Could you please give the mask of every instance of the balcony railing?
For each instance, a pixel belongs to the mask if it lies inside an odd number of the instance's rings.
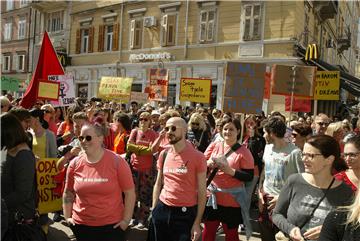
[[[331,0],[329,1],[313,1],[313,6],[315,10],[319,15],[319,16],[322,20],[331,19],[335,17],[337,15],[338,11],[338,1],[336,0]]]

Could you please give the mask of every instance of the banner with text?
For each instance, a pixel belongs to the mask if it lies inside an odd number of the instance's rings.
[[[150,69],[149,84],[148,88],[147,89],[149,95],[149,99],[151,100],[160,101],[167,101],[168,91],[168,69],[158,68],[156,69]]]
[[[50,81],[40,80],[39,83],[37,93],[37,97],[38,99],[51,100],[57,101],[59,97],[60,84],[58,82],[54,82]]]
[[[339,100],[340,78],[340,72],[338,71],[317,71],[316,77],[315,90],[314,99],[319,100]]]
[[[61,106],[69,106],[75,103],[75,90],[73,78],[71,75],[49,75],[47,80],[51,81],[60,82],[59,99],[58,101],[51,101],[51,103],[54,107]]]
[[[101,98],[109,100],[116,100],[123,103],[127,103],[130,101],[131,89],[133,80],[132,78],[114,77],[102,77],[101,80],[98,93],[98,97]]]
[[[264,89],[264,81],[266,68],[266,64],[246,63],[232,62],[228,62],[226,69],[226,75],[223,98],[223,110],[224,112],[228,111],[236,113],[240,113],[257,114],[261,113],[262,109]]]
[[[41,215],[50,212],[58,211],[62,209],[62,197],[55,194],[54,189],[56,188],[56,184],[52,178],[58,174],[58,170],[56,166],[56,163],[58,159],[54,158],[44,158],[36,161],[37,181],[37,187],[39,202],[38,209]]]
[[[280,95],[291,95],[293,90],[294,96],[303,97],[313,97],[314,93],[314,83],[316,75],[316,67],[308,66],[295,66],[295,72],[293,69],[294,66],[280,65],[275,65],[272,69],[272,76],[273,82],[272,93]]]
[[[212,80],[210,79],[185,78],[181,78],[180,85],[180,98],[179,96],[180,101],[188,101],[200,103],[210,103],[211,92]]]

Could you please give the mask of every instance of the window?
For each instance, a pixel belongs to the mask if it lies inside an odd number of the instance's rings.
[[[173,46],[175,45],[176,37],[176,29],[177,15],[175,14],[165,14],[167,15],[163,15],[162,19],[161,30],[162,31],[161,34],[162,38],[161,39],[161,45],[164,46]]]
[[[12,32],[12,24],[10,21],[9,23],[5,23],[4,39],[5,41],[10,40],[11,40]]]
[[[58,12],[49,13],[48,16],[48,21],[47,26],[48,32],[54,32],[63,30],[63,11],[56,11]]]
[[[260,40],[261,38],[261,5],[259,4],[254,4],[250,5],[244,5],[244,26],[243,39],[244,41],[255,40]]]
[[[81,53],[86,53],[88,52],[89,40],[89,29],[82,29],[81,32]]]
[[[4,55],[3,60],[3,71],[5,72],[9,72],[10,70],[11,60],[11,56],[9,55]]]
[[[142,22],[142,18],[138,18],[140,19],[132,19],[130,23],[130,48],[132,49],[136,49],[141,48],[142,44],[142,27],[143,29]]]
[[[6,3],[6,10],[12,10],[14,7],[14,0],[7,0]]]
[[[24,18],[22,21],[21,19],[18,23],[18,39],[23,39],[25,38],[26,30],[26,21]]]
[[[28,5],[29,0],[20,0],[20,7],[24,7],[24,6]]]
[[[308,4],[306,3],[305,2],[305,4],[304,8],[305,7],[304,24],[304,37],[303,42],[304,46],[307,46],[309,43],[309,27],[308,29],[310,18],[309,16],[310,12],[310,8]]]
[[[216,11],[214,10],[209,10],[205,11],[205,10],[200,12],[200,26],[199,37],[200,43],[211,42],[213,42],[214,41],[215,31]]]
[[[25,69],[25,55],[21,54],[22,55],[17,55],[17,70],[23,72]]]
[[[113,39],[113,25],[108,25],[110,26],[106,26],[106,31],[105,42],[106,46],[105,44],[105,50],[108,51],[112,51]]]

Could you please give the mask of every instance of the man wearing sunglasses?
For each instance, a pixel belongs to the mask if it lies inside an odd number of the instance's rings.
[[[330,119],[329,118],[326,114],[322,113],[320,113],[315,117],[314,124],[314,134],[316,135],[320,135],[325,134],[326,130],[330,123]]]
[[[201,232],[200,225],[202,215],[205,207],[206,197],[206,159],[204,155],[193,147],[192,144],[186,141],[185,136],[187,132],[187,124],[181,117],[173,117],[168,120],[164,129],[171,147],[161,152],[157,163],[158,173],[153,193],[152,216],[152,227],[149,232],[150,240],[164,241],[173,240],[197,240],[200,236]]]

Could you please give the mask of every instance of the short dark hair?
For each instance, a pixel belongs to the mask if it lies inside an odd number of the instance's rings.
[[[304,137],[308,136],[312,134],[312,129],[310,125],[303,123],[298,123],[294,125],[293,124],[292,129],[295,131],[303,137]]]
[[[114,113],[114,115],[113,119],[118,122],[123,126],[126,131],[131,131],[131,123],[130,119],[128,115],[120,111],[118,111]]]
[[[281,138],[282,138],[285,136],[286,130],[286,126],[283,120],[277,116],[273,116],[268,119],[264,125],[264,127],[265,131],[269,133],[273,133],[276,137]]]
[[[285,123],[286,119],[285,116],[280,113],[279,111],[274,111],[276,112],[271,113],[270,117],[280,117]]]
[[[28,142],[28,138],[18,118],[14,115],[10,113],[6,113],[1,115],[0,119],[1,125],[1,149],[5,148],[9,150],[15,147],[20,144]]]
[[[241,136],[241,128],[242,128],[240,120],[239,120],[235,118],[222,118],[221,123],[221,128],[223,128],[226,124],[231,123],[235,126],[238,131],[240,130],[239,134],[237,136],[237,140],[239,140]]]
[[[360,135],[356,135],[349,138],[349,139],[345,141],[345,144],[353,144],[359,151],[360,149]]]
[[[31,114],[30,114],[29,110],[28,110],[24,108],[14,108],[10,110],[9,113],[14,115],[15,116],[20,120],[18,121],[23,121],[31,118]]]
[[[337,140],[334,138],[330,136],[326,135],[315,135],[310,137],[309,137],[306,142],[307,143],[319,150],[322,155],[326,158],[332,155],[335,157],[332,167],[334,169],[339,172],[340,171],[346,170],[346,165],[343,159],[341,159],[341,151],[340,146]]]

